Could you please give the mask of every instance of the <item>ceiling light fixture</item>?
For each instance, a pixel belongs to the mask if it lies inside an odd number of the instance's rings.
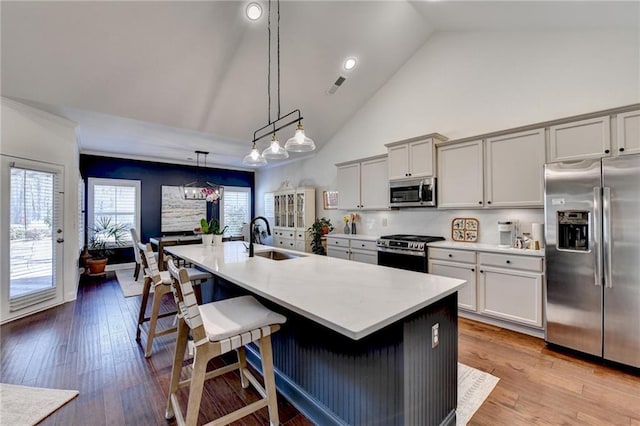
[[[346,71],[351,70],[356,66],[357,62],[356,58],[353,57],[349,57],[344,61],[343,66]]]
[[[247,5],[246,11],[246,15],[250,20],[255,21],[259,19],[262,15],[262,9],[260,5],[258,3],[252,2]]]
[[[243,162],[246,165],[257,167],[267,164],[266,158],[271,159],[287,159],[289,155],[287,151],[296,152],[308,152],[315,150],[315,145],[313,141],[305,135],[302,123],[303,118],[299,109],[296,109],[281,117],[280,108],[280,1],[276,0],[277,8],[276,12],[277,16],[276,35],[277,57],[276,61],[277,65],[277,86],[276,90],[277,98],[277,119],[271,122],[271,0],[269,0],[268,7],[268,21],[267,25],[268,33],[268,69],[267,78],[268,82],[267,86],[268,96],[268,123],[254,132],[252,143],[252,148],[249,154],[244,157]],[[276,135],[277,131],[287,127],[297,122],[297,127],[294,136],[286,141],[284,148],[281,147]],[[271,144],[261,155],[257,148],[256,142],[270,135],[272,135]]]
[[[205,181],[199,181],[199,160],[201,153],[204,157],[204,166],[206,169],[206,157],[210,152],[196,150],[196,180],[181,186],[181,192],[183,195],[185,200],[204,200],[208,202],[215,202],[222,196],[222,186]]]

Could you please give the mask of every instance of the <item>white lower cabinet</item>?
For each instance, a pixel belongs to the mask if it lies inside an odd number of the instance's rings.
[[[472,265],[441,261],[430,261],[429,266],[429,273],[452,278],[462,279],[467,281],[467,285],[458,291],[458,307],[465,310],[476,311],[477,307],[476,280],[476,273],[475,264]]]
[[[534,327],[542,327],[543,323],[542,314],[542,274],[488,267],[481,267],[478,281],[479,301],[478,313]]]
[[[459,291],[458,302],[461,310],[473,313],[473,319],[493,318],[515,324],[539,329],[543,328],[543,296],[544,262],[542,257],[516,254],[500,254],[489,252],[429,247],[429,273],[466,280],[468,284]]]
[[[358,238],[358,236],[348,237],[334,237],[328,236],[327,241],[327,254],[329,257],[333,257],[365,263],[373,264],[377,264],[377,248],[375,240]]]

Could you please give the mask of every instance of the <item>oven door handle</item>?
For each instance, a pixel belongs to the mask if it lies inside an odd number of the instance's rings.
[[[377,249],[379,253],[380,252],[392,253],[406,255],[421,257],[426,257],[426,252],[424,251],[405,250],[385,247],[378,247]]]

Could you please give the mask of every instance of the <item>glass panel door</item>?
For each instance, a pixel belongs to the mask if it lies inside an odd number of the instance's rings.
[[[60,188],[61,183],[62,169],[57,166],[23,160],[9,161],[9,157],[3,157],[3,177],[8,178],[8,200],[3,197],[3,205],[8,205],[8,211],[4,213],[3,223],[8,225],[9,242],[8,253],[8,277],[3,273],[2,282],[8,282],[8,288],[2,288],[2,301],[5,312],[9,311],[9,317],[18,316],[21,311],[35,305],[61,297],[62,251],[62,192]],[[3,253],[3,264],[7,260]]]

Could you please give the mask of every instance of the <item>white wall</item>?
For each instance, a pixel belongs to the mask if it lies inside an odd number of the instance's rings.
[[[79,171],[79,154],[76,139],[75,124],[64,119],[6,98],[2,98],[1,109],[2,124],[0,154],[65,166],[64,167],[64,229],[63,233],[64,241],[64,263],[63,302],[76,299],[76,291],[79,278],[77,261],[79,256],[78,235],[78,193]],[[2,205],[3,210],[9,207]]]
[[[640,42],[636,31],[583,31],[505,32],[447,32],[434,34],[425,44],[313,158],[278,167],[258,171],[256,175],[257,213],[263,213],[262,193],[277,189],[281,181],[288,180],[296,186],[301,181],[317,187],[317,215],[330,217],[335,225],[341,225],[340,219],[344,211],[323,211],[321,191],[336,188],[336,172],[335,163],[385,153],[385,143],[434,132],[438,132],[454,139],[640,102]],[[453,217],[470,216],[480,218],[480,242],[497,243],[497,219],[516,218],[522,223],[522,232],[529,232],[531,222],[543,222],[542,209],[512,210],[477,210],[451,211],[431,209],[411,209],[399,211],[362,213],[362,233],[379,235],[401,232],[441,235],[450,238],[450,221]],[[346,85],[335,96],[349,96]],[[381,226],[385,218],[388,226]]]

